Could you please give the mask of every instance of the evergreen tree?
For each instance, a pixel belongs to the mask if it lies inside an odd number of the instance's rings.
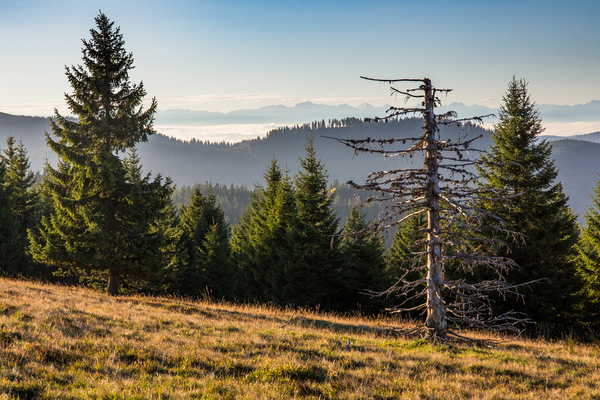
[[[27,275],[31,273],[31,259],[27,252],[29,244],[26,231],[34,225],[36,201],[36,194],[32,187],[35,179],[34,175],[31,171],[28,154],[21,140],[17,146],[15,137],[9,136],[7,140],[7,147],[1,157],[2,162],[5,166],[5,176],[3,180],[6,192],[9,196],[13,223],[14,237],[10,244],[12,254],[10,263],[5,270],[13,274],[23,274]]]
[[[258,187],[254,193],[253,198],[239,224],[234,228],[232,240],[232,254],[234,262],[239,272],[239,279],[238,292],[244,293],[244,297],[254,300],[275,302],[282,304],[288,304],[289,300],[287,292],[290,280],[290,276],[295,267],[296,247],[297,215],[294,192],[288,176],[283,173],[277,164],[277,160],[273,160],[265,174],[266,187]]]
[[[343,229],[343,234],[340,244],[340,252],[344,261],[343,268],[339,277],[343,289],[342,293],[336,296],[338,300],[335,308],[339,310],[354,310],[358,304],[363,311],[370,312],[377,311],[380,302],[373,301],[361,293],[367,291],[380,291],[383,287],[387,287],[384,277],[385,262],[384,257],[385,250],[381,236],[369,230],[364,215],[357,207],[353,207]]]
[[[583,230],[581,243],[579,247],[579,263],[578,267],[579,275],[585,283],[581,292],[583,301],[580,305],[581,319],[588,322],[595,330],[600,331],[600,181],[599,179],[592,198],[593,202],[593,207],[589,207],[587,213],[585,214],[586,226]]]
[[[148,177],[135,176],[135,163],[126,166],[118,155],[154,133],[153,120],[157,105],[154,98],[146,110],[142,105],[146,92],[142,84],[130,84],[129,72],[133,67],[133,55],[125,51],[123,35],[104,14],[100,13],[95,19],[96,29],[90,30],[91,40],[83,40],[83,65],[67,68],[66,74],[74,93],[65,95],[68,107],[78,120],[73,122],[56,112],[51,124],[53,137],[46,133],[48,146],[59,156],[58,168],[46,167],[46,187],[53,200],[53,212],[42,220],[41,229],[30,232],[31,251],[37,261],[63,268],[99,271],[109,277],[108,292],[117,295],[123,278],[140,276],[147,267],[145,263],[154,251],[149,244],[155,240],[145,236],[151,232],[152,221],[172,190],[171,181],[163,183],[160,175],[151,183]]]
[[[230,295],[229,279],[231,278],[231,272],[229,266],[229,228],[225,220],[223,211],[216,203],[215,196],[211,189],[208,196],[204,196],[199,188],[195,188],[191,197],[190,206],[182,206],[180,219],[183,233],[182,240],[182,246],[184,253],[184,263],[180,288],[183,294],[198,296],[207,289],[216,297],[225,297]]]
[[[160,255],[162,265],[158,275],[153,275],[147,286],[147,291],[151,293],[166,294],[177,294],[181,293],[181,278],[185,265],[185,252],[183,248],[183,233],[177,209],[172,200],[169,200],[160,215],[156,222],[155,229],[163,234],[163,240]]]
[[[324,165],[316,156],[313,138],[309,137],[306,147],[306,156],[300,159],[301,168],[295,179],[295,192],[298,216],[298,236],[296,264],[287,291],[287,297],[291,304],[313,306],[319,305],[330,309],[331,293],[335,293],[335,286],[339,286],[339,271],[341,267],[341,259],[339,253],[338,244],[334,237],[338,229],[338,220],[333,207],[334,197],[328,190],[327,173]]]
[[[127,233],[123,238],[123,249],[122,253],[125,257],[121,266],[122,274],[150,280],[162,274],[162,269],[167,265],[169,255],[165,250],[175,239],[169,229],[165,229],[163,221],[172,209],[171,197],[174,188],[172,183],[168,177],[163,184],[160,174],[153,179],[150,173],[143,175],[139,155],[134,147],[123,161],[125,171],[126,197],[123,206],[124,211],[119,215],[123,218],[120,222],[122,229],[127,229]],[[143,282],[134,282],[129,285],[140,287]]]
[[[12,210],[11,194],[8,185],[4,184],[0,184],[0,272],[12,274],[17,272],[13,266],[19,261],[15,251],[17,232],[17,224],[15,220],[15,216]],[[7,181],[7,170],[4,161],[0,159],[0,183]]]
[[[398,226],[393,238],[392,244],[385,255],[386,263],[385,276],[388,282],[387,287],[393,287],[398,282],[416,282],[423,278],[426,274],[426,266],[427,262],[426,249],[423,233],[427,227],[427,216],[423,213],[408,218]],[[406,309],[410,309],[418,306],[423,303],[417,298],[411,297],[424,290],[424,285],[416,286],[412,292],[402,292],[398,293],[400,303],[396,302],[396,306]],[[411,318],[417,318],[421,312],[407,312]]]
[[[294,186],[287,175],[283,173],[274,159],[265,175],[266,185],[257,189],[247,210],[233,234],[232,249],[234,262],[242,275],[241,281],[246,283],[246,296],[251,299],[295,306],[322,306],[328,308],[334,308],[333,296],[341,291],[340,275],[342,270],[342,263],[337,244],[333,239],[336,233],[338,221],[333,210],[333,199],[327,188],[327,178],[324,166],[316,157],[312,139],[308,143],[306,157],[300,160],[302,169],[296,177]]]
[[[504,191],[510,198],[511,202],[488,200],[483,206],[505,221],[508,229],[524,234],[524,242],[515,241],[505,254],[514,260],[519,267],[506,273],[507,282],[518,284],[544,279],[530,287],[531,291],[525,290],[525,302],[510,299],[500,300],[499,310],[511,309],[527,313],[534,321],[555,324],[568,323],[572,312],[573,297],[578,285],[574,268],[575,246],[578,240],[578,229],[574,217],[567,204],[567,198],[563,192],[561,183],[554,183],[558,173],[551,158],[552,145],[547,141],[537,139],[543,130],[540,117],[527,91],[526,82],[513,78],[504,97],[504,104],[499,111],[499,120],[492,135],[494,145],[482,157],[486,167],[480,167],[479,172],[490,187]]]

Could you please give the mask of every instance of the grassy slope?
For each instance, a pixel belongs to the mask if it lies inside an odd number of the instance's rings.
[[[462,346],[431,345],[423,341],[391,337],[387,329],[394,322],[390,320],[375,321],[248,306],[237,306],[159,298],[137,297],[113,298],[90,290],[0,279],[0,398],[121,399],[177,399],[181,398],[216,399],[290,399],[294,398],[359,399],[600,399],[600,346],[579,346],[571,342],[558,343],[515,341],[490,348]],[[350,349],[345,348],[349,338]]]

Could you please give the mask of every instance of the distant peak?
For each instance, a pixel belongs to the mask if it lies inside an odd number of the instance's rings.
[[[317,104],[309,101],[304,101],[306,102],[301,102],[296,104],[295,108],[300,108],[313,107],[318,106]]]

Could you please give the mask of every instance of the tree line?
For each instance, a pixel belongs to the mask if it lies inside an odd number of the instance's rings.
[[[73,92],[64,96],[75,121],[56,112],[46,141],[59,158],[57,166],[47,165],[39,184],[30,170],[25,147],[9,137],[0,162],[0,233],[2,237],[0,266],[6,275],[77,281],[96,287],[104,286],[109,293],[136,292],[169,294],[347,311],[377,312],[404,301],[407,310],[416,299],[399,297],[386,290],[398,283],[398,277],[418,279],[422,271],[410,269],[421,256],[426,222],[421,214],[399,222],[391,247],[386,247],[380,234],[373,231],[361,207],[350,207],[344,222],[335,211],[336,192],[331,190],[326,169],[309,135],[299,173],[292,177],[273,159],[264,172],[264,182],[252,192],[248,205],[236,224],[228,224],[214,189],[190,188],[187,205],[176,206],[173,197],[175,186],[169,178],[145,174],[134,146],[154,134],[153,119],[157,106],[154,98],[146,108],[144,84],[131,84],[128,73],[133,67],[133,56],[126,52],[120,29],[101,12],[89,40],[83,40],[83,65],[67,68],[66,74]],[[508,193],[508,202],[491,197],[480,205],[502,220],[507,232],[519,232],[518,240],[506,239],[509,247],[496,249],[497,256],[511,258],[518,267],[502,272],[502,279],[513,284],[536,281],[512,297],[491,296],[491,306],[498,315],[512,310],[525,313],[536,323],[535,334],[552,334],[569,327],[598,329],[600,254],[600,182],[594,194],[594,206],[586,215],[587,227],[580,228],[568,206],[560,183],[555,183],[557,171],[550,157],[551,144],[537,139],[543,128],[524,81],[512,80],[492,136],[495,145],[481,156],[489,162],[476,171],[486,184]],[[475,269],[467,274],[447,263],[445,272],[470,281],[489,279],[488,271]],[[424,318],[419,312],[407,311],[410,318]],[[363,293],[391,295],[371,297]]]

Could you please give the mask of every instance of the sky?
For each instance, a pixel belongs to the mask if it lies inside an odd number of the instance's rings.
[[[288,106],[307,101],[323,104],[378,105],[403,101],[390,98],[388,86],[361,80],[361,75],[379,78],[431,78],[436,87],[454,89],[446,101],[498,108],[512,76],[528,80],[531,97],[538,104],[576,105],[600,99],[600,3],[596,0],[525,0],[483,1],[477,0],[385,1],[323,0],[317,1],[143,0],[96,1],[66,0],[0,0],[0,112],[24,115],[52,115],[54,108],[68,114],[63,95],[71,91],[64,73],[64,67],[81,64],[81,39],[87,39],[100,10],[120,27],[126,42],[126,49],[133,53],[136,68],[130,74],[133,82],[143,81],[149,97],[156,97],[160,110],[181,109],[223,112],[282,104]]]

